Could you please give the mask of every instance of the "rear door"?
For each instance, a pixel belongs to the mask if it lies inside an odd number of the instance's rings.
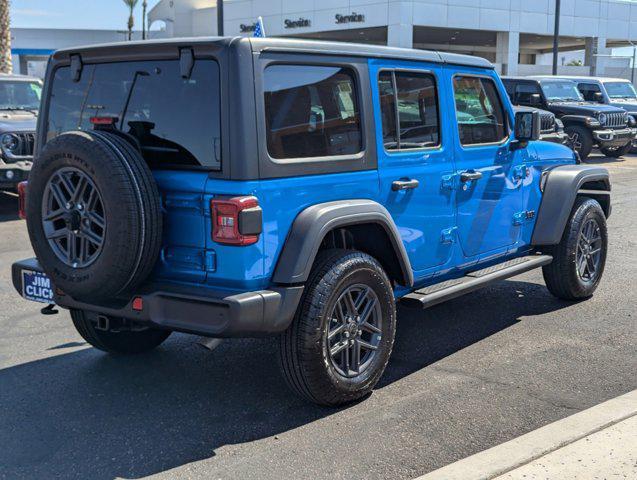
[[[453,189],[444,187],[444,180],[452,177],[454,169],[448,134],[444,131],[440,106],[440,80],[436,72],[440,71],[439,67],[400,62],[373,60],[370,65],[376,123],[381,202],[390,212],[399,230],[417,279],[427,274],[426,270],[447,263],[451,256],[454,219]]]
[[[523,205],[522,184],[527,171],[523,161],[527,149],[510,150],[510,127],[512,120],[506,108],[495,78],[475,69],[458,67],[453,69],[446,67],[447,81],[452,90],[458,131],[454,136],[458,189],[456,198],[458,237],[465,257],[488,256],[504,252],[518,241],[520,229],[516,222]]]

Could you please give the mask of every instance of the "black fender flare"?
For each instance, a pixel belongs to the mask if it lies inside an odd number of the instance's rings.
[[[582,165],[563,165],[554,168],[548,172],[548,177],[546,181],[532,238],[532,245],[554,245],[559,243],[577,196],[586,196],[596,199],[602,207],[606,216],[610,216],[611,211],[610,198],[611,184],[608,171],[602,167]]]
[[[377,202],[367,199],[350,200],[329,202],[313,205],[300,212],[294,221],[278,260],[273,277],[273,282],[277,284],[297,284],[307,281],[314,261],[323,240],[328,233],[336,228],[362,224],[377,224],[381,226],[387,235],[400,264],[401,279],[400,283],[406,286],[413,286],[413,274],[408,256],[395,223],[386,208]]]
[[[594,118],[593,116],[581,115],[563,115],[560,119],[566,127],[571,126],[582,126],[590,130],[590,127],[586,123],[587,118]]]

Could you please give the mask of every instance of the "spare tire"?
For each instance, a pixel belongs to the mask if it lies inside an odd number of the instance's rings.
[[[76,299],[86,301],[102,300],[130,293],[147,278],[157,260],[161,246],[162,221],[159,192],[151,172],[138,150],[119,134],[102,131],[81,132],[75,131],[62,134],[48,141],[34,163],[29,180],[27,203],[27,224],[32,246],[41,265],[56,287]]]

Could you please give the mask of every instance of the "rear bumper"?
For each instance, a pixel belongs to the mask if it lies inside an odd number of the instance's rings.
[[[150,324],[166,329],[214,337],[245,337],[273,335],[284,331],[291,323],[303,291],[303,286],[278,288],[233,294],[229,294],[204,288],[193,291],[192,287],[184,287],[172,284],[155,284],[144,287],[129,299],[122,299],[106,304],[97,304],[81,302],[59,292],[54,293],[54,302],[61,307],[68,309],[78,309]],[[15,289],[22,295],[22,270],[43,272],[36,258],[18,261],[12,265],[12,278]],[[132,308],[133,298],[141,297],[143,301],[143,309],[139,312]]]
[[[13,164],[5,164],[0,161],[0,190],[5,189],[15,189],[15,188],[19,182],[27,180],[31,169],[31,164],[29,163],[21,162]]]
[[[614,130],[612,129],[596,130],[592,132],[594,140],[604,147],[613,147],[626,145],[634,140],[637,134],[637,129],[629,128]]]

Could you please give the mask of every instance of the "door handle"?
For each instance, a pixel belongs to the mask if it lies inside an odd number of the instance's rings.
[[[403,190],[414,189],[419,186],[419,181],[415,179],[403,179],[397,180],[392,182],[391,187],[392,191],[399,191]]]
[[[471,171],[465,171],[460,174],[460,180],[463,184],[467,182],[481,179],[483,175],[481,172]]]

